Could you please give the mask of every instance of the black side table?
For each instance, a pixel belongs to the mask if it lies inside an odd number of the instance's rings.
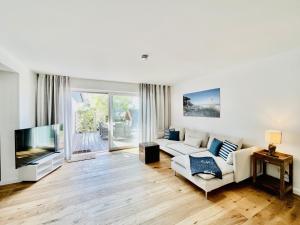
[[[153,142],[145,142],[139,144],[139,159],[146,164],[150,163],[157,162],[160,160],[160,149],[158,144]]]

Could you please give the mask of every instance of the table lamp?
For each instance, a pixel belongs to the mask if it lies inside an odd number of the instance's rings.
[[[276,146],[277,144],[281,144],[282,136],[282,132],[277,130],[267,130],[265,133],[265,139],[268,146],[269,155],[273,155],[274,154],[276,150]]]

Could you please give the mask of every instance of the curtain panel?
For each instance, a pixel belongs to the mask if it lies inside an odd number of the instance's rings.
[[[139,84],[140,114],[140,132],[141,130],[140,140],[143,142],[152,141],[156,138],[162,137],[165,128],[169,128],[171,120],[170,112],[171,110],[170,91],[171,87],[166,85],[144,84]]]
[[[64,141],[65,153],[66,159],[70,159],[71,155],[71,105],[71,97],[70,82],[70,78],[66,76],[62,76],[41,74],[37,74],[37,82],[36,105],[36,122],[37,126],[51,125],[61,123],[64,127]]]

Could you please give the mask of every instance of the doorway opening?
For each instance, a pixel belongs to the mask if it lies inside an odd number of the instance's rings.
[[[108,94],[103,94],[83,92],[72,92],[72,116],[73,126],[72,149],[72,153],[77,154],[89,152],[101,152],[109,150],[108,137],[108,119],[109,104],[108,102],[109,98]]]
[[[134,147],[138,147],[139,135],[139,101],[137,95],[123,94],[91,93],[91,92],[72,91],[72,96],[72,155],[77,155],[83,153],[98,153]]]

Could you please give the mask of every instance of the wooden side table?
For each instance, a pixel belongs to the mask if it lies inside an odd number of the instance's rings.
[[[153,142],[145,142],[139,144],[139,159],[146,164],[150,163],[157,162],[160,160],[160,148],[158,144]]]
[[[265,187],[275,192],[280,194],[280,198],[282,199],[286,193],[292,191],[293,185],[293,156],[287,154],[275,152],[274,156],[268,155],[268,150],[262,150],[253,153],[252,157],[253,167],[252,166],[253,172],[253,183],[257,185]],[[266,167],[267,163],[279,166],[280,170],[280,179],[275,178],[266,174]],[[257,171],[257,162],[262,162],[263,168],[262,175],[258,176]],[[289,171],[288,181],[285,181],[285,174],[288,167]]]

